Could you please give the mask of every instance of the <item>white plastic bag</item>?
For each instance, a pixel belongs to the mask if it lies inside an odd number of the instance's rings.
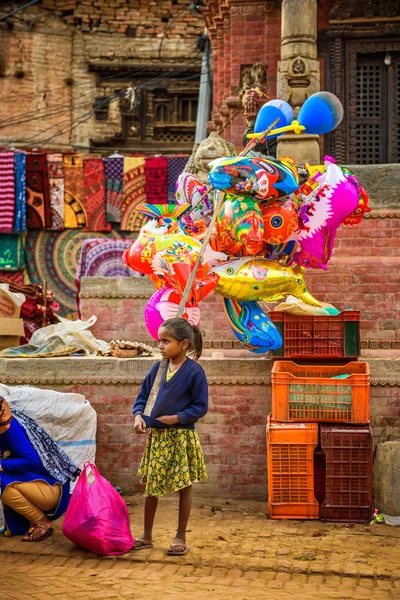
[[[68,346],[84,349],[88,354],[94,354],[98,351],[108,352],[109,348],[109,344],[105,341],[96,339],[92,333],[87,330],[97,322],[97,316],[94,315],[86,321],[79,320],[73,321],[60,317],[59,318],[61,322],[41,328],[34,332],[29,343],[36,346],[41,346],[55,336],[59,336]]]
[[[36,421],[67,454],[81,470],[86,461],[95,462],[96,444],[97,414],[87,399],[81,394],[61,392],[28,386],[8,386],[0,383],[0,393],[8,402],[12,410],[16,410]],[[71,491],[75,484],[71,483]]]

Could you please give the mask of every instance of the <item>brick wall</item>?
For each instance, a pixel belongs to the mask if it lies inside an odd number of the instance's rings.
[[[65,133],[45,145],[64,149],[70,143],[88,146],[91,140],[99,142],[112,138],[121,131],[119,99],[110,104],[108,121],[100,122],[91,118],[69,132],[71,123],[92,111],[95,98],[108,97],[131,83],[126,73],[139,71],[143,65],[163,65],[159,58],[159,48],[165,29],[188,3],[184,0],[45,0],[39,4],[25,9],[5,22],[0,22],[0,120],[7,120],[7,127],[2,126],[0,143],[25,141],[32,146],[65,128]],[[163,43],[162,58],[172,68],[182,67],[184,63],[197,63],[195,44],[204,27],[203,19],[186,10],[174,23]],[[107,76],[106,82],[101,82],[95,70],[100,63]],[[1,6],[2,14],[20,5],[14,1]],[[112,78],[119,70],[125,75],[122,79]],[[133,83],[143,81],[132,75]]]
[[[247,1],[211,0],[204,12],[211,36],[213,48],[213,108],[216,112],[229,96],[235,95],[235,91],[241,86],[241,68],[259,62],[265,63],[268,68],[267,76],[268,92],[271,98],[276,98],[277,68],[280,57],[281,29],[281,11],[277,2],[265,2],[261,0]],[[233,121],[231,126],[224,131],[223,137],[233,142],[237,148],[242,147],[242,139],[245,122],[243,116],[239,115]],[[319,30],[324,30],[328,25],[328,16],[334,0],[328,0],[318,5],[317,24]]]
[[[210,405],[208,414],[198,425],[209,476],[208,480],[200,484],[200,490],[206,494],[238,498],[265,499],[267,495],[267,482],[265,429],[267,416],[271,409],[271,361],[267,359],[221,360],[203,359],[201,363],[205,369],[209,384]],[[68,358],[64,359],[26,359],[0,360],[0,382],[8,385],[29,384],[44,388],[84,394],[94,407],[98,416],[97,439],[97,463],[102,473],[115,485],[121,486],[125,492],[142,490],[136,474],[146,438],[134,435],[131,411],[140,383],[152,363],[151,359]],[[371,359],[370,363],[371,373],[371,419],[375,444],[387,440],[390,435],[400,435],[400,365],[395,361]]]
[[[400,240],[398,218],[365,218],[358,227],[341,227],[338,231],[332,258],[326,271],[309,269],[306,273],[308,288],[317,299],[333,304],[340,310],[351,308],[361,311],[361,335],[365,349],[400,349],[400,279],[399,275],[400,259]],[[117,284],[109,280],[82,280],[82,294],[90,297],[82,297],[83,317],[88,318],[93,314],[98,315],[98,322],[92,330],[95,335],[105,340],[127,338],[146,340],[150,338],[143,321],[143,311],[148,299],[155,289],[148,281],[130,279],[122,283],[123,289],[119,289]],[[213,348],[224,346],[227,350],[234,345],[235,338],[228,325],[223,310],[221,300],[217,295],[211,295],[201,303],[201,328],[205,334],[206,343],[213,340]],[[137,297],[138,285],[142,286],[144,297]],[[120,294],[131,297],[112,298],[114,294]]]

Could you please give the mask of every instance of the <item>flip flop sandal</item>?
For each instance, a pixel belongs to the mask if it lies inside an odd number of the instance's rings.
[[[182,556],[186,554],[186,553],[190,551],[190,547],[185,544],[178,543],[176,544],[171,544],[170,548],[168,549],[167,554],[171,556]],[[174,551],[174,548],[178,548],[179,547],[184,547],[184,551]]]
[[[25,542],[38,542],[43,540],[51,536],[54,532],[54,531],[53,527],[48,527],[43,525],[33,524],[29,529],[26,535],[29,535],[30,537],[26,539],[23,539],[20,541]],[[45,533],[40,536],[36,538],[31,537],[33,533],[37,528],[41,529],[45,529]]]
[[[136,540],[135,538],[135,543],[137,542],[141,543],[141,545],[135,547],[135,545],[131,548],[136,551],[145,549],[149,549],[153,548],[153,544],[151,542],[150,544],[146,542],[141,538],[137,538]]]

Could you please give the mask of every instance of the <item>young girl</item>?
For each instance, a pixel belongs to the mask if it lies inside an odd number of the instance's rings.
[[[184,555],[191,549],[186,543],[186,529],[191,510],[192,496],[192,483],[207,478],[203,456],[198,435],[194,425],[208,411],[208,391],[206,377],[203,368],[185,354],[190,353],[196,361],[202,354],[202,337],[198,328],[191,325],[184,318],[175,318],[165,321],[159,330],[159,347],[162,357],[169,360],[167,372],[161,383],[155,404],[150,417],[142,415],[160,364],[156,363],[147,374],[133,408],[135,433],[143,434],[150,428],[148,439],[138,472],[145,487],[144,533],[141,538],[136,539],[134,549],[138,550],[152,547],[152,530],[159,497],[179,491],[179,516],[177,534],[168,551],[169,555]]]

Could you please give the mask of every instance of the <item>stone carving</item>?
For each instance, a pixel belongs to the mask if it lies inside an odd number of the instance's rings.
[[[399,16],[399,5],[398,0],[335,0],[328,17],[332,20],[339,20],[353,18],[394,17]]]
[[[302,105],[308,97],[320,90],[320,83],[319,66],[318,61],[308,59],[298,56],[291,60],[280,61],[279,66],[279,76],[277,84],[277,95],[280,99],[287,100],[294,110],[296,117]]]
[[[281,60],[278,67],[277,94],[279,98],[286,100],[293,108],[296,116],[305,100],[320,89],[319,64],[317,58],[317,45],[316,14],[317,4],[315,0],[298,0],[294,2],[284,0],[282,4],[282,29]]]
[[[17,385],[21,384],[38,385],[115,385],[119,384],[124,385],[140,385],[143,381],[144,377],[126,376],[117,376],[113,377],[101,376],[73,376],[65,377],[52,375],[33,378],[30,376],[18,376],[6,375],[2,377],[2,383]],[[219,377],[207,377],[208,385],[271,385],[271,377],[233,376],[221,376]],[[136,361],[138,359],[131,359]]]
[[[236,116],[243,112],[248,124],[251,120],[255,120],[259,110],[269,99],[267,92],[267,65],[263,63],[256,63],[253,65],[241,65],[241,80],[239,86],[232,88],[232,96],[228,97],[223,105],[221,105],[218,112],[213,114],[213,119],[208,125],[209,131],[215,131],[220,134],[229,127]]]
[[[289,66],[289,71],[293,77],[304,76],[309,74],[309,70],[306,61],[299,56],[293,60]]]
[[[374,210],[369,213],[366,213],[362,216],[365,218],[370,218],[374,219],[381,218],[379,219],[388,218],[400,218],[400,211],[393,210],[393,211],[384,210],[380,211],[379,211]]]
[[[266,12],[265,5],[250,5],[248,6],[232,6],[230,12],[233,17],[239,17],[260,16],[264,16]]]
[[[79,298],[81,299],[96,298],[121,299],[135,298],[146,299],[150,298],[151,294],[145,291],[141,292],[140,291],[136,292],[132,291],[127,292],[113,291],[109,290],[101,293],[94,291],[90,292],[79,292]]]
[[[34,377],[28,375],[24,376],[6,375],[2,375],[2,383],[14,385],[26,384],[33,385],[115,385],[140,385],[145,377],[131,376],[86,376],[72,375],[67,377],[50,374],[46,376]],[[267,376],[263,377],[251,376],[231,376],[207,377],[209,385],[271,385],[271,377]],[[397,376],[393,378],[383,377],[371,378],[371,386],[400,386],[400,380]],[[136,362],[137,359],[130,359]]]
[[[209,136],[199,144],[195,144],[192,154],[185,168],[185,172],[191,173],[205,185],[209,185],[208,176],[208,165],[213,159],[235,155],[235,149],[234,145],[221,138],[216,132],[212,132]]]

